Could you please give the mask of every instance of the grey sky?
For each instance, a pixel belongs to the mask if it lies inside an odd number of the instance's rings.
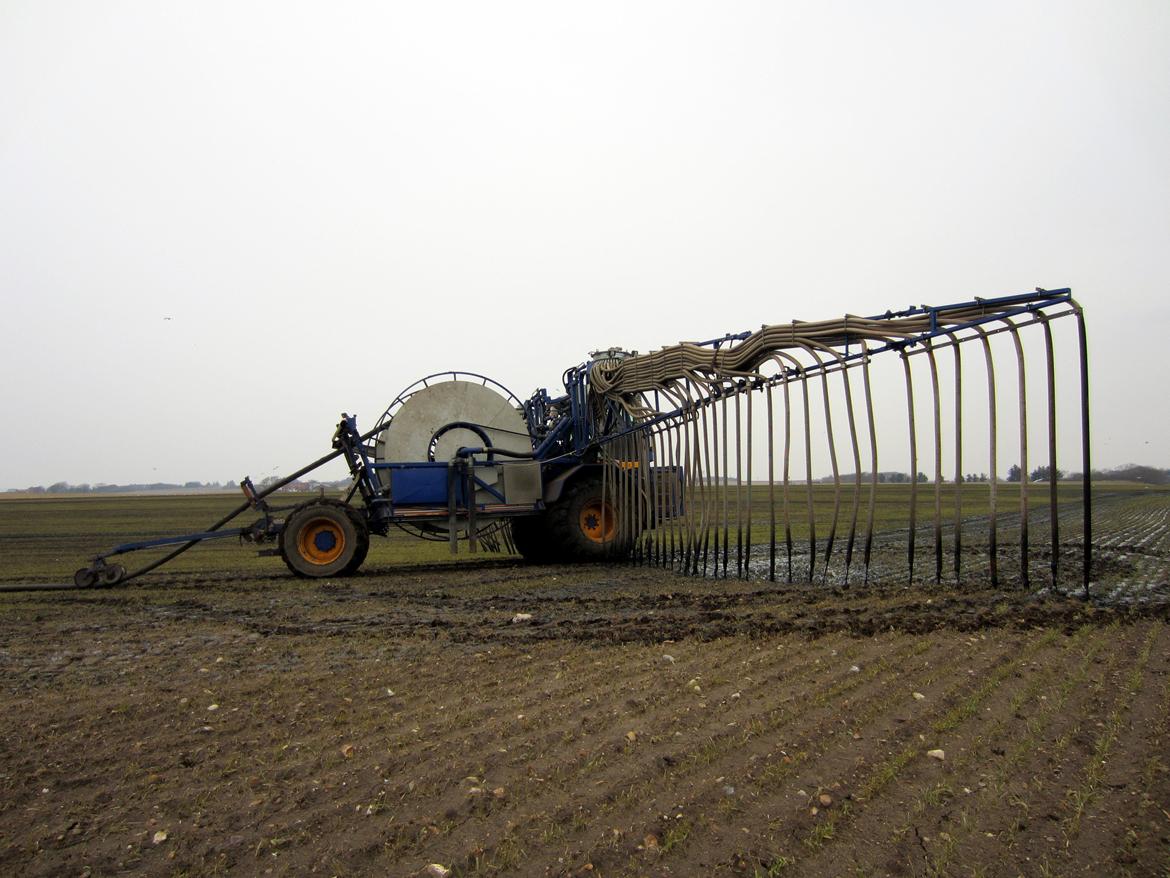
[[[219,480],[287,471],[325,451],[340,410],[371,423],[400,389],[432,370],[480,370],[525,396],[601,345],[649,348],[774,323],[1071,285],[1090,318],[1096,463],[1170,465],[1165,339],[1170,332],[1170,6],[1164,2],[926,3],[67,3],[0,1],[0,293],[3,297],[0,488],[69,481]]]

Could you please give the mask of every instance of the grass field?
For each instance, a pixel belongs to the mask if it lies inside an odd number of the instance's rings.
[[[166,496],[65,495],[0,497],[0,547],[8,550],[0,581],[70,581],[74,571],[96,553],[125,542],[199,531],[235,508],[241,499],[230,493]],[[782,486],[775,487],[771,506],[767,487],[712,489],[707,497],[687,501],[697,518],[701,506],[710,520],[706,538],[708,553],[727,540],[731,573],[735,575],[737,542],[744,544],[745,560],[753,576],[766,578],[771,571],[766,559],[774,527],[778,550],[778,578],[787,579],[785,524],[793,539],[794,579],[807,579],[810,530],[817,537],[817,578],[842,581],[842,558],[853,520],[855,486],[846,482],[837,500],[831,484],[790,485],[786,514]],[[911,509],[909,484],[880,484],[874,498],[873,524],[877,549],[874,578],[887,583],[906,583],[905,549]],[[1134,483],[1101,483],[1095,490],[1098,534],[1117,536],[1115,523],[1124,520],[1139,528],[1164,522],[1167,490]],[[253,546],[241,547],[237,538],[207,542],[168,565],[166,572],[260,572],[278,569],[279,561],[257,557]],[[965,570],[970,578],[986,577],[990,491],[987,484],[960,485]],[[373,538],[367,567],[451,562],[447,544],[419,541],[393,528],[388,538]],[[1060,483],[1058,498],[1067,589],[1078,584],[1081,529],[1081,483]],[[916,506],[917,580],[930,581],[933,574],[935,495],[932,483],[918,484]],[[1018,545],[1020,484],[999,484],[997,506],[1000,553],[1010,575]],[[1050,509],[1047,484],[1028,486],[1029,518],[1035,544],[1042,546],[1048,539]],[[943,484],[939,496],[940,529],[946,552],[951,552],[956,501],[954,484]],[[869,522],[870,486],[863,485],[857,493],[856,549],[858,553]],[[682,540],[684,524],[669,522],[650,535],[650,541]],[[164,552],[130,554],[122,560],[130,569]],[[836,530],[830,574],[823,562],[829,532]],[[311,495],[280,495],[279,505],[292,506]],[[245,526],[257,516],[247,512],[232,524]],[[1036,556],[1037,574],[1044,573],[1045,561]],[[952,558],[946,559],[946,573],[951,578]]]
[[[450,561],[446,547],[399,536],[375,541],[363,573],[346,580],[303,581],[233,540],[193,550],[170,567],[118,590],[0,594],[0,875],[422,875],[433,862],[458,875],[748,875],[1167,876],[1170,867],[1170,492],[1105,484],[1095,506],[1096,579],[1091,602],[973,577],[961,587],[892,580],[865,588],[685,576],[645,565],[535,566],[497,555]],[[61,580],[92,553],[126,539],[200,529],[236,504],[235,496],[0,499],[1,582]],[[907,486],[882,486],[880,530],[905,539]],[[963,488],[973,545],[983,516],[974,484]],[[753,538],[768,526],[755,488]],[[1071,496],[1062,508],[1071,540],[1078,507]],[[920,513],[929,525],[934,496],[925,488]],[[818,485],[817,510],[831,517],[832,507]]]

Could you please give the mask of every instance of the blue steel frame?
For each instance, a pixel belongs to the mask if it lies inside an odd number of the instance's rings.
[[[848,336],[843,343],[845,351],[840,358],[799,368],[788,366],[775,375],[755,382],[756,386],[778,385],[788,378],[813,375],[830,368],[837,369],[842,361],[849,362],[890,350],[902,350],[922,344],[937,337],[1013,317],[1033,313],[1047,307],[1063,304],[1074,304],[1070,288],[1055,290],[1038,290],[1034,293],[994,298],[977,298],[971,301],[941,306],[917,306],[896,312],[890,311],[868,318],[872,320],[885,320],[921,315],[930,315],[932,329],[914,336],[870,349],[866,352],[850,352]],[[715,386],[710,397],[697,399],[687,405],[656,415],[619,432],[608,433],[597,440],[602,443],[612,441],[676,418],[724,395],[722,388]],[[940,328],[938,318],[947,312],[985,306],[999,309],[993,314]],[[718,348],[728,341],[746,339],[751,333],[745,332],[694,344]],[[747,379],[741,379],[736,385],[741,389]],[[1005,306],[1017,305],[1009,310],[1000,310]],[[1037,294],[1044,294],[1046,298],[1038,299]]]

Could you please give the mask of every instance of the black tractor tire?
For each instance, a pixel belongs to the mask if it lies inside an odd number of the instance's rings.
[[[620,512],[613,501],[612,489],[604,498],[601,479],[588,478],[577,481],[567,488],[561,498],[546,511],[545,520],[549,550],[555,560],[578,561],[597,561],[614,560],[628,555],[633,543],[620,518]]]
[[[536,563],[547,563],[557,560],[548,533],[546,514],[541,513],[521,517],[513,518],[510,524],[512,539],[517,551],[528,561]]]
[[[341,504],[353,522],[359,536],[357,548],[350,561],[342,571],[341,576],[347,576],[356,572],[364,562],[368,554],[370,544],[368,524],[365,516],[362,511],[348,504]]]
[[[368,527],[360,512],[339,501],[319,499],[307,502],[295,508],[286,519],[279,538],[281,555],[289,569],[297,576],[315,578],[349,575],[355,571],[365,559],[369,546]]]

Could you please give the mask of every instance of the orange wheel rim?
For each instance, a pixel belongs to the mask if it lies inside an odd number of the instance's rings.
[[[580,512],[579,523],[581,531],[589,540],[599,543],[610,542],[614,537],[617,530],[617,517],[613,507],[609,502],[593,499],[585,503]]]
[[[318,518],[310,521],[300,530],[297,540],[298,551],[302,558],[313,564],[324,565],[332,563],[342,556],[345,550],[346,541],[344,532],[335,521],[325,518]]]

